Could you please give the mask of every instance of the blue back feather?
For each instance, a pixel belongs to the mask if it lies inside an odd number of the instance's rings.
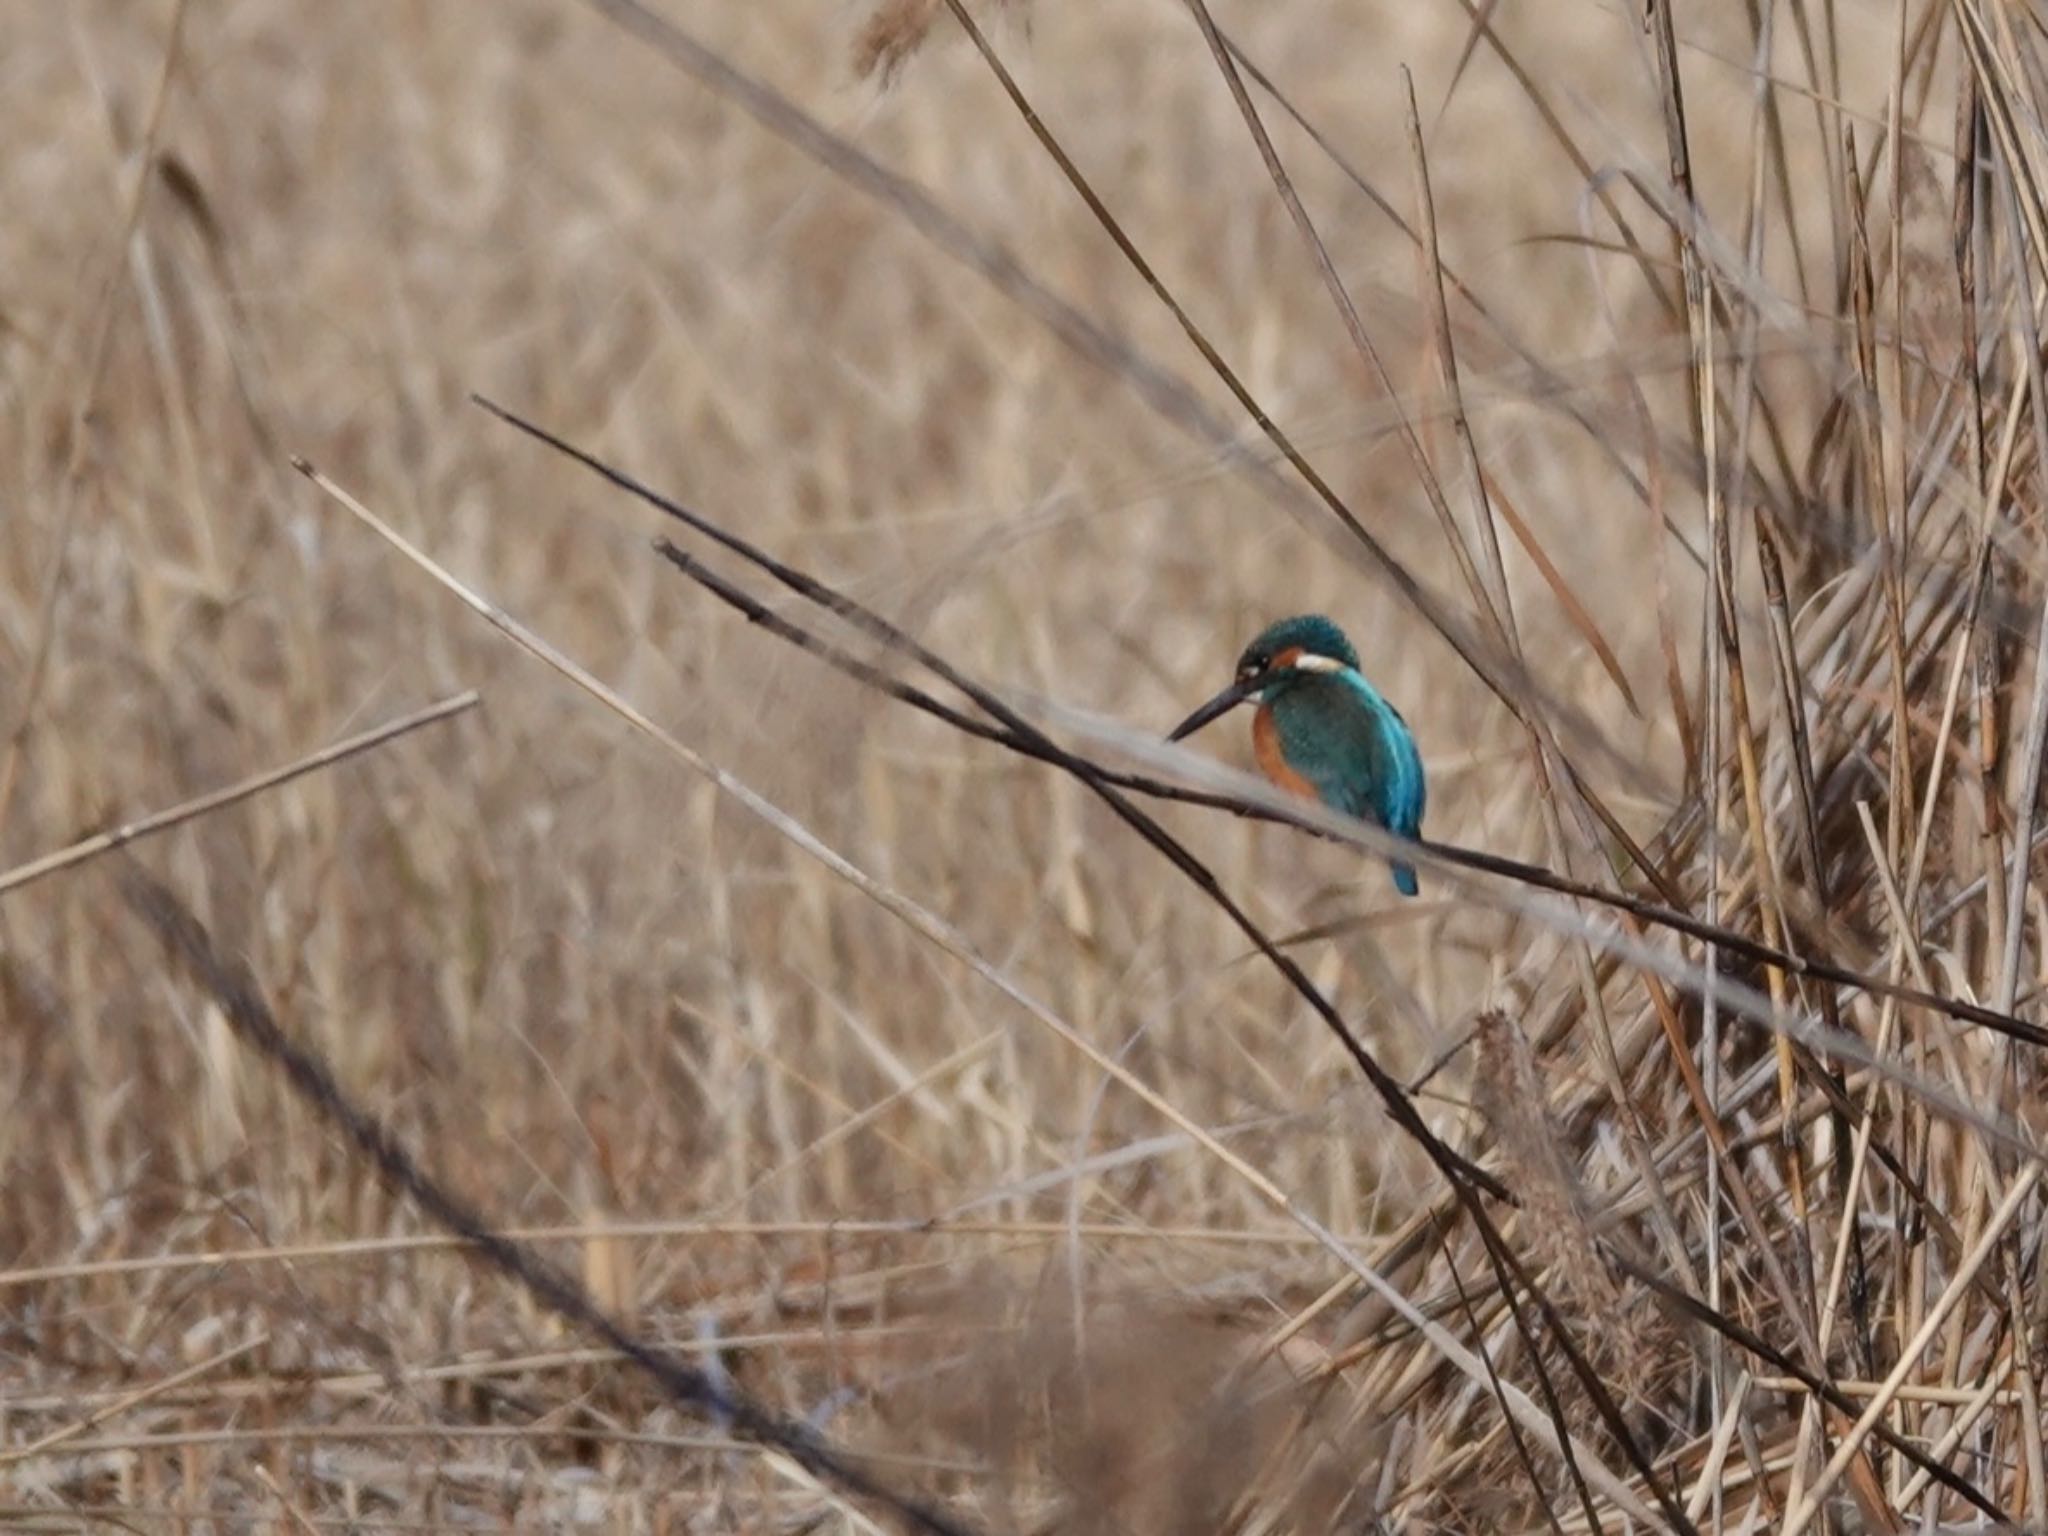
[[[1418,837],[1426,805],[1426,783],[1420,754],[1406,722],[1353,667],[1339,673],[1297,674],[1269,689],[1267,696],[1287,764],[1313,784],[1324,804],[1408,838]],[[1394,865],[1395,885],[1406,895],[1417,893],[1415,870],[1404,864]]]

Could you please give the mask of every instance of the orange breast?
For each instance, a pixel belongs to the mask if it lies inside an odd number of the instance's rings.
[[[1310,800],[1319,800],[1320,796],[1315,786],[1287,764],[1282,751],[1278,731],[1269,706],[1262,703],[1254,713],[1253,738],[1256,760],[1261,771],[1269,780],[1286,791]]]

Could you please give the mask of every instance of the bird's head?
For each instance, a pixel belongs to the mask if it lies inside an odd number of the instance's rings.
[[[1233,682],[1183,721],[1168,737],[1174,742],[1185,738],[1241,703],[1261,697],[1304,677],[1353,669],[1358,667],[1358,655],[1340,628],[1326,616],[1311,614],[1285,618],[1267,627],[1241,653]]]

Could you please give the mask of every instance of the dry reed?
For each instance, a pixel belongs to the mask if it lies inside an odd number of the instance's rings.
[[[2032,12],[1979,0],[1772,0],[1745,8],[1152,4],[997,6],[528,0],[480,9],[94,3],[8,19],[0,247],[0,1520],[21,1527],[743,1530],[888,1521],[897,1489],[975,1531],[2048,1529],[2043,1443],[2040,776],[2048,740],[2046,40]],[[1432,775],[1428,900],[1392,903],[1376,839],[1295,815],[1142,739],[1216,685],[1246,631],[1300,607],[1336,613],[1419,732]],[[244,966],[286,1035],[433,1180],[536,1237],[549,1266],[492,1271],[328,1132],[237,1039],[233,997],[165,964],[94,861],[126,851],[196,912],[184,949]],[[463,404],[480,389],[703,514],[658,560],[635,503]],[[334,476],[527,656],[288,471],[300,451]]]

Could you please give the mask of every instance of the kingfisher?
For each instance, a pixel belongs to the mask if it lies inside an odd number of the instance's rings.
[[[1356,650],[1335,622],[1317,613],[1284,618],[1265,629],[1242,651],[1232,683],[1191,714],[1170,734],[1169,741],[1181,741],[1241,703],[1258,699],[1252,731],[1257,764],[1266,777],[1281,788],[1411,840],[1418,838],[1427,797],[1424,770],[1414,737],[1402,717],[1362,675]],[[1411,864],[1392,863],[1393,884],[1405,897],[1418,894],[1417,874]]]

